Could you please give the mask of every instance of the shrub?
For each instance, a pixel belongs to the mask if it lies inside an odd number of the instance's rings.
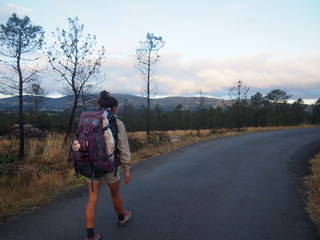
[[[150,133],[150,143],[168,142],[170,141],[170,137],[168,133],[163,131],[161,132],[154,132]]]
[[[136,152],[143,147],[144,144],[143,144],[139,138],[132,137],[128,137],[129,144],[130,148],[130,151],[133,152],[131,153]]]

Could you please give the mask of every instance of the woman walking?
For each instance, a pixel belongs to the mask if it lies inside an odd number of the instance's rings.
[[[120,226],[124,225],[130,218],[132,214],[130,210],[123,210],[122,200],[120,194],[120,175],[118,170],[114,172],[108,173],[103,176],[99,178],[88,178],[88,200],[85,213],[86,219],[87,236],[86,240],[98,240],[101,238],[100,235],[95,233],[94,230],[95,210],[100,190],[100,186],[102,182],[107,183],[110,191],[113,203],[114,208],[118,216],[116,223]],[[121,164],[120,167],[124,173],[124,183],[127,184],[130,182],[130,164],[131,156],[126,130],[124,125],[122,121],[117,118],[116,120],[117,130],[117,135],[116,146],[118,150]],[[105,91],[101,91],[99,101],[98,99],[98,104],[101,109],[110,109],[116,116],[118,113],[118,103],[117,99],[109,95],[109,93]]]

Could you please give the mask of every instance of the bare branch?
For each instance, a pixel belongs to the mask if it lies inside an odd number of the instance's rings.
[[[79,96],[87,90],[100,83],[99,76],[100,72],[99,70],[102,64],[105,60],[105,50],[103,46],[98,50],[95,49],[96,43],[96,38],[94,35],[84,34],[84,24],[79,24],[77,16],[74,19],[70,18],[68,20],[70,29],[66,30],[58,28],[52,34],[56,40],[52,46],[47,51],[49,62],[56,75],[57,80],[64,80],[67,84],[68,90],[73,93],[73,101],[72,112],[69,121],[67,133],[66,135],[68,135],[71,129],[75,112],[77,108]]]
[[[142,79],[145,82],[146,86],[141,88],[141,93],[147,104],[147,134],[149,140],[150,134],[150,103],[152,98],[155,97],[157,90],[157,86],[156,82],[153,77],[155,72],[155,68],[156,64],[159,60],[160,56],[157,51],[163,47],[165,43],[161,37],[156,37],[151,33],[147,33],[146,40],[140,42],[141,47],[136,50],[136,58],[137,62],[135,66]]]

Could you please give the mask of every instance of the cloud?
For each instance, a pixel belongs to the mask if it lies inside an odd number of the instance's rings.
[[[245,56],[220,59],[204,59],[186,60],[180,52],[162,53],[154,75],[157,85],[157,96],[164,96],[172,95],[189,96],[198,93],[200,89],[206,95],[224,98],[228,96],[229,88],[234,85],[236,81],[241,80],[249,89],[248,98],[258,92],[265,94],[274,89],[279,89],[284,90],[289,94],[293,94],[292,99],[318,99],[320,96],[319,77],[320,79],[320,53],[308,54],[297,56],[293,56],[282,53],[268,53],[251,56]],[[137,95],[141,95],[141,89],[146,86],[135,69],[135,60],[134,56],[125,56],[109,55],[106,62],[102,66],[101,71],[105,76],[105,80],[99,87],[99,89],[105,89],[113,93],[125,93]],[[49,76],[42,82],[48,92],[59,92],[63,84],[53,80]]]
[[[25,16],[26,15],[30,15],[32,12],[31,8],[30,8],[20,5],[12,3],[8,3],[4,4],[5,3],[0,3],[0,22],[2,23],[6,23],[9,17],[14,13],[15,13],[21,18]]]
[[[247,56],[222,59],[213,59],[197,60],[184,63],[177,59],[176,60],[170,59],[169,63],[166,63],[166,55],[159,64],[162,66],[158,68],[159,90],[159,94],[176,94],[185,95],[191,92],[196,92],[200,89],[204,92],[214,95],[218,92],[226,91],[225,96],[228,90],[236,81],[241,80],[252,90],[258,89],[262,92],[266,92],[278,88],[287,91],[288,93],[293,92],[296,94],[300,91],[304,97],[317,98],[320,96],[319,80],[320,76],[320,54],[306,55],[297,57],[293,57],[282,53],[269,53],[252,56]]]
[[[165,89],[174,89],[172,87],[180,89],[193,88],[188,91],[194,91],[200,88],[205,92],[214,92],[223,89],[228,89],[235,81],[242,80],[245,84],[251,88],[268,90],[269,89],[279,88],[288,91],[305,90],[303,91],[313,90],[317,87],[319,95],[320,60],[319,62],[320,54],[302,56],[293,58],[279,53],[269,53],[252,56],[248,56],[223,59],[210,59],[193,61],[186,65],[182,64],[178,61],[174,64],[167,65],[161,69],[166,72],[165,74],[159,72],[160,77],[163,74],[165,79],[168,79],[167,75],[175,76],[173,80],[167,81]],[[176,87],[175,80],[178,80],[179,86]],[[186,91],[180,91],[183,94],[188,92]]]

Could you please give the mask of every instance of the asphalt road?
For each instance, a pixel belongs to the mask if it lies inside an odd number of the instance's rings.
[[[102,240],[186,240],[190,239],[245,240],[309,240],[318,239],[316,228],[310,221],[304,208],[303,177],[308,174],[307,160],[320,148],[320,128],[307,128],[234,136],[199,143],[144,161],[132,170],[132,182],[128,185],[122,185],[122,193],[124,205],[133,211],[133,217],[125,226],[120,228],[115,224],[116,216],[112,207],[111,201],[106,185],[100,197],[97,211],[95,231],[102,235]],[[48,240],[65,239],[74,240],[85,239],[84,211],[87,195],[86,189],[84,188],[66,194],[40,208],[6,223],[0,225],[0,240],[22,240],[41,239]]]

